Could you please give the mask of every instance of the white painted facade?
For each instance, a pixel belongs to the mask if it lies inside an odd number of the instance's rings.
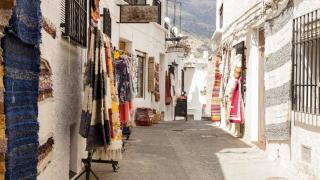
[[[279,124],[287,122],[291,123],[289,142],[268,141],[266,144],[266,153],[273,159],[299,173],[301,179],[320,179],[320,140],[320,131],[319,127],[309,128],[302,124],[295,123],[293,117],[294,115],[299,117],[299,119],[312,124],[319,121],[320,117],[303,114],[296,114],[291,111],[291,103],[290,98],[285,102],[271,106],[266,104],[266,92],[271,92],[284,86],[290,84],[292,63],[290,59],[291,49],[282,49],[291,44],[292,38],[292,19],[320,8],[320,0],[293,0],[293,16],[285,22],[285,14],[279,14],[289,2],[285,0],[281,1],[278,8],[264,14],[263,4],[268,0],[258,0],[250,1],[240,0],[236,2],[232,0],[217,0],[216,19],[217,29],[212,38],[214,44],[214,48],[220,47],[226,42],[230,42],[234,45],[241,41],[245,41],[247,64],[247,80],[245,124],[245,132],[244,139],[249,142],[257,142],[259,139],[259,119],[265,119],[266,124]],[[266,59],[270,58],[274,58],[274,54],[284,51],[285,56],[289,61],[278,65],[273,69],[267,69],[266,62],[259,52],[259,38],[258,29],[265,28],[271,18],[279,21],[283,23],[281,26],[277,24],[272,24],[278,28],[271,33],[265,34],[265,51],[264,55]],[[304,162],[302,155],[302,148],[307,146],[311,151],[311,163]],[[220,20],[219,11],[223,3],[223,27],[220,28]],[[290,90],[286,93],[289,97]]]
[[[86,157],[85,146],[85,140],[78,135],[82,104],[82,86],[83,66],[86,58],[86,49],[77,46],[69,42],[67,38],[62,37],[60,25],[62,17],[63,0],[54,1],[44,0],[41,4],[41,8],[43,16],[48,19],[57,30],[57,36],[55,40],[43,30],[42,34],[41,57],[49,61],[53,72],[53,81],[54,97],[43,102],[39,103],[40,143],[47,140],[48,136],[53,136],[55,141],[52,161],[48,166],[38,177],[41,180],[69,179],[69,170],[79,173],[83,167],[81,163],[81,159]],[[133,101],[134,108],[139,107],[151,107],[160,111],[168,111],[164,104],[164,87],[165,71],[167,71],[167,63],[166,46],[165,39],[167,31],[163,26],[156,23],[134,24],[125,24],[119,23],[120,9],[119,4],[126,4],[126,2],[119,0],[103,0],[100,5],[101,13],[103,8],[109,8],[112,21],[112,37],[111,39],[113,46],[118,47],[120,40],[127,42],[127,51],[135,55],[136,50],[146,53],[146,60],[150,57],[154,57],[156,62],[161,64],[160,81],[160,88],[161,100],[158,104],[152,100],[151,95],[147,90],[147,78],[145,78],[145,97]],[[147,77],[147,63],[145,66],[145,77]],[[152,0],[147,0],[148,5],[152,3]]]

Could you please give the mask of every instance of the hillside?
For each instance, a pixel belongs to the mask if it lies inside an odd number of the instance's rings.
[[[192,47],[195,56],[200,56],[203,50],[210,50],[210,39],[215,29],[215,22],[216,0],[181,0],[182,4],[182,30],[184,34],[189,36],[189,41]],[[179,20],[176,21],[179,23]]]

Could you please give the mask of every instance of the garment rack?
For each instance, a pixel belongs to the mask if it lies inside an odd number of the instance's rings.
[[[82,163],[83,163],[85,167],[83,171],[80,174],[74,178],[74,180],[78,180],[79,179],[85,174],[86,180],[90,180],[90,174],[91,174],[98,180],[99,180],[99,178],[94,172],[92,169],[92,163],[107,164],[111,164],[114,172],[117,172],[120,167],[119,168],[119,163],[118,161],[110,160],[100,160],[92,159],[93,153],[94,152],[88,152],[88,155],[86,159],[82,159]]]

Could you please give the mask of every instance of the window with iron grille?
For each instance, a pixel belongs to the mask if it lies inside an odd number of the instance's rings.
[[[64,15],[65,15],[64,20],[64,22],[62,22],[61,26],[63,29],[63,36],[68,38],[72,41],[82,46],[86,46],[87,32],[87,4],[87,0],[65,0]]]
[[[294,19],[293,24],[293,36],[292,61],[293,65],[292,72],[292,109],[296,112],[320,115],[320,59],[320,9]]]

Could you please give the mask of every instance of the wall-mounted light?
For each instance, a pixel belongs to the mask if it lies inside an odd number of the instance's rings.
[[[170,24],[171,20],[169,17],[165,17],[164,20],[166,23]]]

